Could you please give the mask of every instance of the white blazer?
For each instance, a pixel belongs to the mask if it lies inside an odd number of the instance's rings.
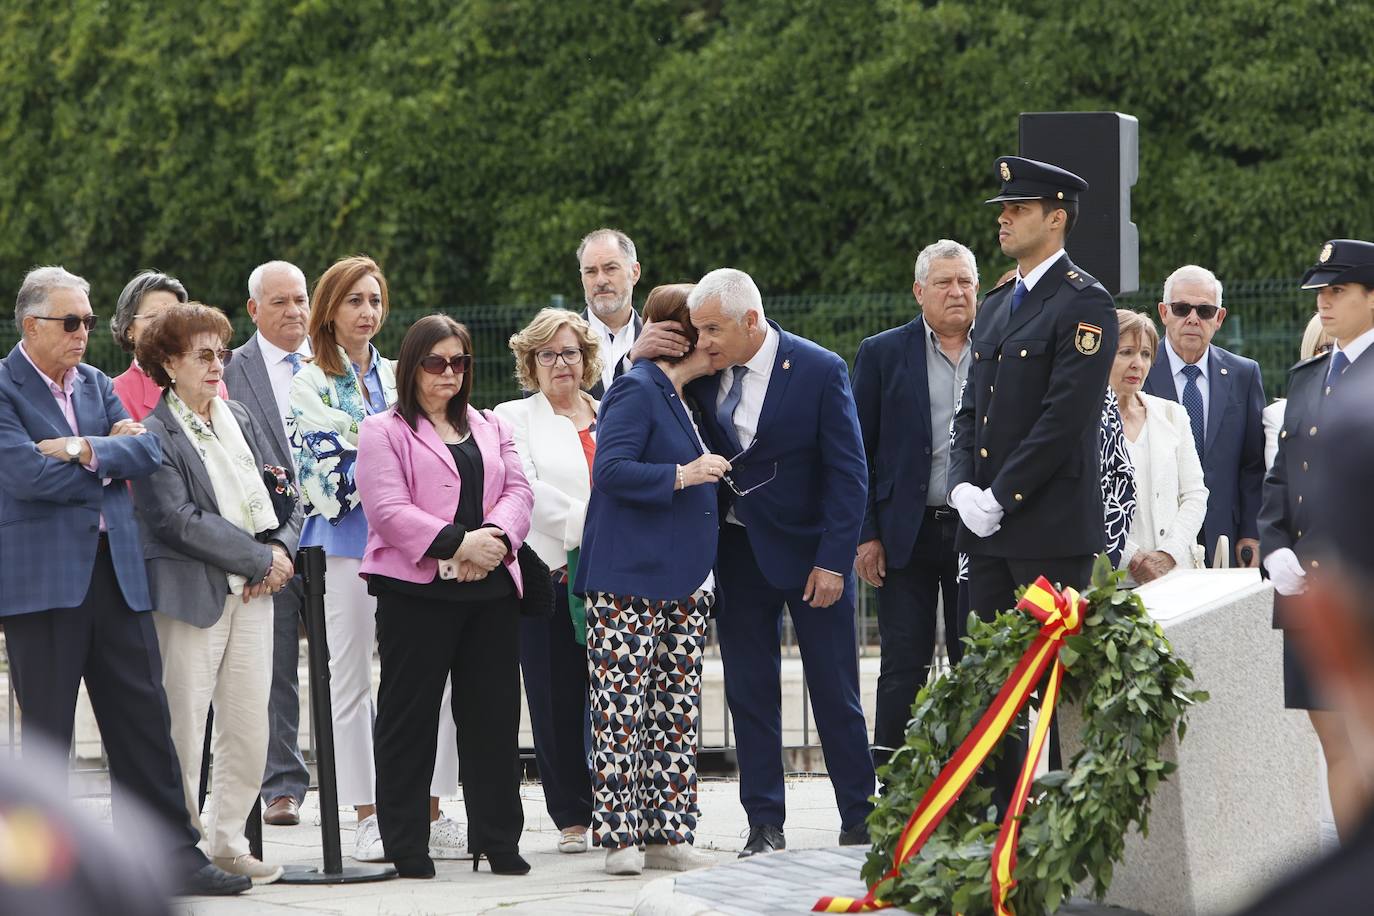
[[[1197,537],[1206,516],[1208,493],[1186,410],[1180,403],[1142,393],[1138,394],[1145,404],[1150,484],[1150,492],[1143,492],[1137,487],[1136,502],[1149,500],[1153,531],[1137,532],[1137,524],[1133,522],[1119,567],[1125,569],[1138,550],[1162,550],[1173,558],[1178,568],[1197,568],[1205,565]]]
[[[511,425],[516,449],[521,458],[524,472],[534,494],[531,525],[526,541],[552,570],[568,565],[567,551],[580,546],[591,487],[590,476],[580,438],[572,420],[555,413],[546,397],[537,392],[529,397],[501,403],[494,408],[496,414]],[[593,410],[600,405],[592,399]]]

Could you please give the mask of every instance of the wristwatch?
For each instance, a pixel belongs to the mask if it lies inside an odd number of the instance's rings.
[[[80,462],[80,457],[82,450],[82,441],[80,437],[67,437],[65,448],[65,452],[68,457],[69,464],[77,464]]]

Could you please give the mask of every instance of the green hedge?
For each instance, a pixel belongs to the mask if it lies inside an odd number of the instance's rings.
[[[271,256],[295,260],[313,280],[335,257],[366,250],[386,267],[399,309],[458,309],[484,302],[580,301],[572,253],[578,237],[597,224],[621,225],[639,241],[647,286],[692,277],[727,262],[753,272],[767,294],[900,292],[908,286],[913,252],[941,235],[969,241],[991,278],[1004,269],[988,207],[992,157],[1013,150],[1019,111],[1120,109],[1141,119],[1141,179],[1133,198],[1147,286],[1186,260],[1214,266],[1224,278],[1297,275],[1328,236],[1374,236],[1374,210],[1351,205],[1374,192],[1374,132],[1368,128],[1374,7],[1321,0],[1184,2],[948,0],[631,0],[624,2],[505,0],[246,0],[230,5],[174,0],[10,0],[0,8],[0,227],[0,275],[10,291],[31,264],[60,262],[93,280],[96,309],[107,312],[124,281],[142,266],[179,275],[197,298],[239,311],[249,269]]]

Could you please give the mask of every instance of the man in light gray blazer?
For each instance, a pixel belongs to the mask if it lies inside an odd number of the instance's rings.
[[[296,475],[285,429],[291,380],[304,358],[310,356],[307,328],[310,307],[305,276],[297,266],[284,261],[270,261],[255,268],[250,276],[247,309],[258,330],[246,343],[236,349],[234,359],[224,368],[223,379],[231,398],[242,403],[265,434],[264,458]],[[299,749],[299,626],[303,592],[299,576],[274,596],[275,623],[272,683],[269,706],[269,747],[261,794],[265,806],[263,821],[275,825],[299,824],[299,808],[309,784],[309,773]]]

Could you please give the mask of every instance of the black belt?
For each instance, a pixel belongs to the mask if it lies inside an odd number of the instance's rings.
[[[955,518],[957,513],[951,506],[927,506],[925,510],[926,514],[937,521],[942,521]]]

